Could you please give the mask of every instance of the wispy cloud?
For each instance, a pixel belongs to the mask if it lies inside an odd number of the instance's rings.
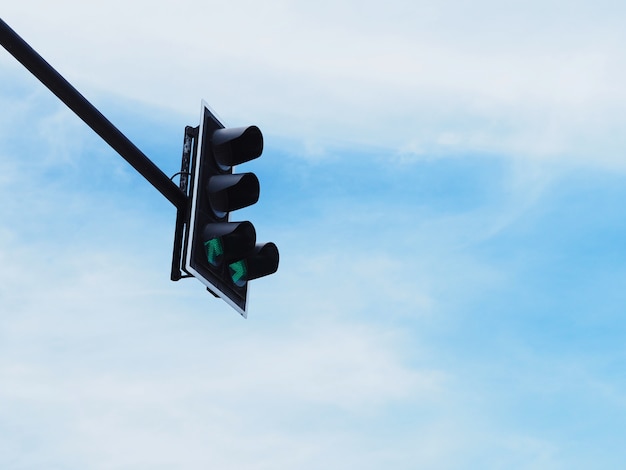
[[[488,0],[468,6],[454,0],[437,4],[393,2],[382,11],[369,4],[338,3],[310,7],[296,3],[272,2],[260,6],[245,1],[226,6],[189,1],[156,11],[140,2],[89,8],[67,1],[65,10],[70,11],[44,27],[32,27],[38,8],[13,4],[7,15],[40,50],[88,92],[110,91],[173,110],[195,120],[198,96],[206,97],[228,122],[257,121],[269,133],[327,146],[337,142],[372,144],[421,155],[472,152],[582,160],[591,165],[622,165],[622,143],[612,130],[621,127],[625,96],[621,87],[626,69],[620,44],[624,33],[616,20],[622,9],[607,5],[607,15],[583,5],[530,3],[505,8]]]

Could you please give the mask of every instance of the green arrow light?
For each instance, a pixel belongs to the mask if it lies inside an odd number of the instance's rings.
[[[241,260],[236,262],[229,265],[229,270],[231,278],[234,284],[239,287],[243,287],[247,281],[247,266],[244,260]]]
[[[220,265],[221,263],[224,252],[223,245],[220,238],[214,238],[205,242],[204,244],[206,251],[207,260],[211,265],[216,267]]]

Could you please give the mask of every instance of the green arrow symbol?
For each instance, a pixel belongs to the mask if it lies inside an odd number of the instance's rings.
[[[242,287],[245,283],[247,274],[247,269],[244,259],[236,262],[229,265],[231,278],[236,286]]]
[[[222,243],[219,238],[214,238],[204,243],[206,250],[207,259],[209,263],[213,266],[217,266],[220,264],[221,258],[224,252]]]

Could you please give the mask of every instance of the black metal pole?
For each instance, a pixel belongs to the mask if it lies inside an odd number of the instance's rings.
[[[177,281],[188,276],[181,273],[181,267],[183,244],[183,237],[186,221],[188,217],[187,210],[178,209],[177,214],[174,239],[171,274],[171,281]],[[185,130],[181,163],[180,180],[179,186],[181,191],[186,195],[188,194],[188,184],[190,168],[190,162],[192,154],[196,151],[198,128],[194,128],[190,126],[186,126]]]
[[[142,152],[48,63],[0,18],[0,44],[76,114],[92,129],[171,202],[175,206],[180,210],[185,210],[187,203],[187,196]]]

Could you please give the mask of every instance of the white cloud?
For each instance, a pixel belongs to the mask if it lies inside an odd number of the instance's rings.
[[[136,1],[87,6],[67,0],[52,11],[38,1],[13,4],[5,17],[75,84],[93,94],[98,89],[174,110],[194,122],[200,97],[206,98],[230,122],[257,121],[268,134],[286,135],[305,142],[376,144],[395,149],[417,149],[429,153],[485,152],[511,155],[583,159],[591,164],[623,164],[623,141],[613,139],[626,103],[621,84],[626,74],[626,60],[621,47],[623,32],[617,19],[625,13],[612,2],[592,10],[583,4],[531,2],[515,5],[486,1],[470,4],[454,1],[436,3],[393,2],[381,10],[376,4],[344,2],[309,5],[291,2],[250,3],[186,2],[155,9]],[[53,14],[55,21],[41,21]]]
[[[350,430],[350,419],[375,420],[385,415],[388,406],[435,402],[446,381],[439,371],[417,369],[405,363],[402,343],[407,340],[397,331],[360,325],[309,310],[298,311],[280,302],[272,308],[283,324],[263,322],[263,311],[271,309],[258,297],[255,318],[244,322],[191,281],[186,285],[168,283],[158,268],[146,269],[147,258],[114,251],[62,251],[38,261],[40,250],[50,251],[47,245],[17,251],[4,244],[2,279],[12,276],[20,281],[2,285],[3,306],[0,372],[3,429],[7,429],[5,464],[12,458],[22,465],[44,465],[62,461],[70,468],[90,463],[93,468],[172,465],[177,461],[190,465],[219,464],[229,468],[263,468],[267,463],[284,461],[309,469],[308,456],[332,451],[341,460],[356,450],[338,449],[327,433],[340,441],[357,439]],[[329,431],[324,428],[343,415],[347,421],[341,428]],[[31,441],[27,454],[18,448]]]

